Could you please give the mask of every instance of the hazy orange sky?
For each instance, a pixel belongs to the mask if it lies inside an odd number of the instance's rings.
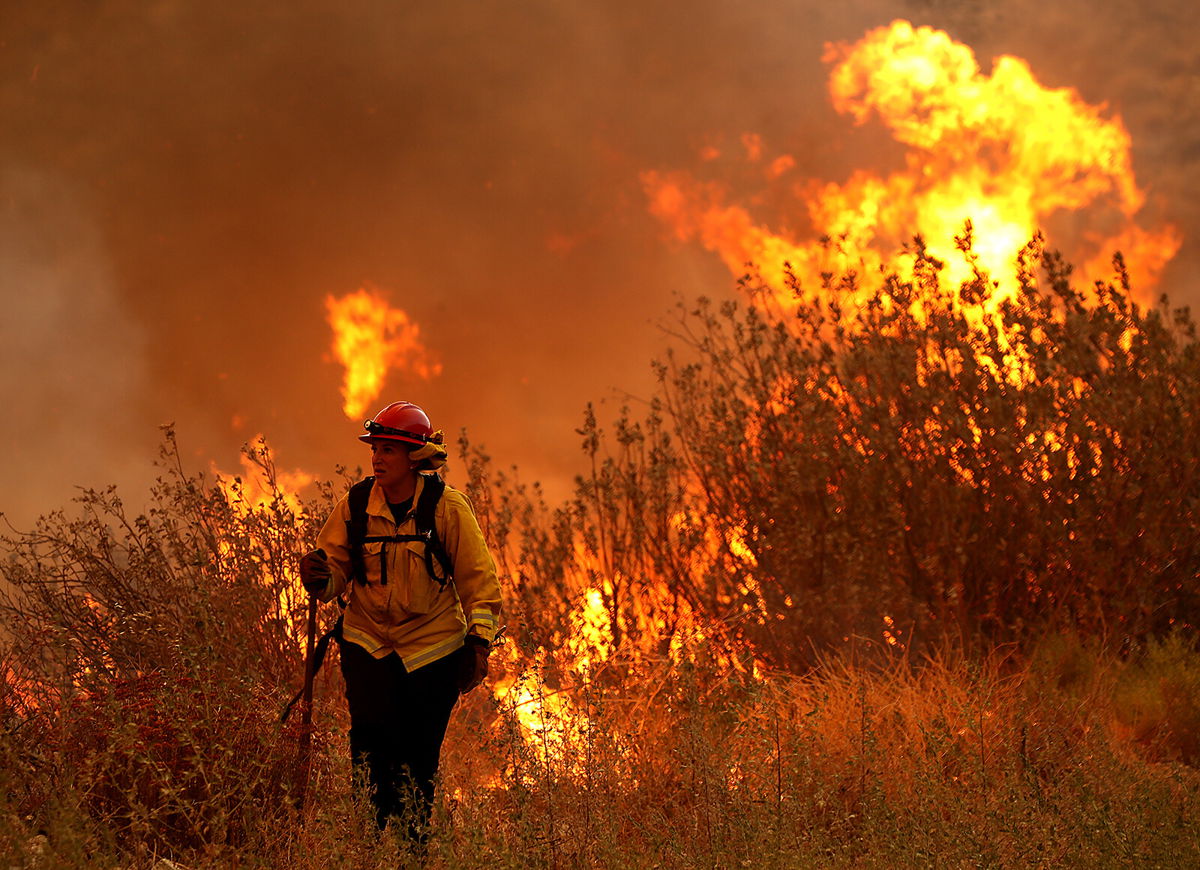
[[[699,169],[703,152],[737,155],[744,134],[758,135],[766,152],[794,157],[789,178],[839,182],[857,167],[885,171],[898,157],[876,124],[856,128],[829,105],[824,45],[854,39],[898,17],[944,29],[973,48],[985,71],[1000,53],[1024,58],[1046,86],[1071,88],[1126,122],[1147,219],[1178,226],[1184,243],[1160,285],[1179,303],[1200,302],[1200,72],[1196,15],[1183,0],[1028,2],[896,0],[835,4],[810,2],[405,2],[401,0],[217,4],[179,0],[7,2],[0,21],[0,284],[3,293],[0,506],[18,524],[69,501],[76,485],[121,484],[135,504],[152,470],[160,423],[173,420],[194,469],[235,468],[240,443],[266,433],[282,466],[325,475],[365,457],[338,394],[343,370],[332,357],[324,300],[372,283],[413,319],[443,370],[429,382],[395,371],[380,401],[415,400],[452,434],[465,425],[499,462],[562,493],[579,464],[577,427],[585,402],[645,399],[653,387],[648,363],[664,345],[658,326],[674,298],[733,293],[730,273],[713,252],[676,242],[648,210],[642,172]],[[787,197],[757,197],[764,220],[795,224]],[[704,165],[708,177],[723,170],[720,157]]]

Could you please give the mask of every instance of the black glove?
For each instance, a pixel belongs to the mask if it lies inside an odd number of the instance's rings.
[[[304,555],[299,562],[299,571],[301,580],[306,590],[312,595],[316,596],[322,594],[325,590],[331,577],[331,570],[327,560],[327,556],[323,549],[318,548]]]
[[[460,693],[465,694],[477,687],[488,676],[488,658],[490,651],[490,643],[475,635],[467,635],[463,649],[459,653],[460,659],[459,664],[458,685]]]

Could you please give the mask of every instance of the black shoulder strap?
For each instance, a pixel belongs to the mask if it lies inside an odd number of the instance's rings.
[[[425,555],[426,567],[431,578],[444,588],[447,582],[453,579],[453,568],[451,560],[441,541],[436,527],[435,514],[437,505],[444,493],[446,484],[439,474],[424,475],[424,486],[415,511],[415,519],[418,533],[426,539]]]
[[[432,579],[442,588],[453,578],[452,562],[439,537],[435,520],[436,508],[444,492],[446,484],[439,474],[426,474],[424,478],[424,485],[414,513],[417,536],[367,536],[367,505],[374,478],[368,477],[351,486],[348,496],[350,518],[347,523],[350,555],[353,579],[365,585],[367,578],[363,544],[370,542],[378,542],[384,545],[381,549],[381,584],[387,584],[386,544],[391,542],[424,541],[426,569]]]
[[[350,518],[347,524],[350,555],[353,580],[366,584],[366,569],[363,554],[363,544],[367,535],[367,505],[374,479],[371,475],[351,486],[348,495]]]
[[[436,507],[445,490],[445,483],[439,474],[424,474],[424,486],[414,513],[418,531],[423,532],[433,531],[436,536],[435,517]]]

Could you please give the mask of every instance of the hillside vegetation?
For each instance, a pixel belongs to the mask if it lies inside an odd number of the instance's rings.
[[[1067,267],[1035,241],[1022,254],[1020,291],[1003,299],[985,274],[949,291],[918,242],[907,276],[826,276],[825,286],[782,295],[744,281],[743,301],[680,306],[652,402],[603,422],[590,406],[579,429],[584,459],[574,498],[556,508],[465,438],[450,482],[470,493],[506,583],[507,642],[494,654],[491,686],[464,698],[447,739],[431,867],[1196,866],[1200,861],[1200,663],[1197,651],[1200,481],[1200,348],[1188,312],[1136,304],[1118,259],[1113,284],[1076,290]],[[344,707],[336,665],[318,678],[312,768],[299,763],[300,721],[279,716],[302,678],[305,602],[293,569],[348,479],[323,484],[303,502],[283,489],[265,447],[249,446],[256,480],[222,481],[185,469],[169,430],[159,460],[162,473],[143,510],[128,511],[115,491],[86,492],[73,508],[3,537],[4,625],[0,675],[0,866],[108,868],[391,867],[415,860],[393,836],[378,838],[350,790]]]

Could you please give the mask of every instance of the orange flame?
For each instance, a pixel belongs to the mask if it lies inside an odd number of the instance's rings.
[[[826,62],[832,64],[829,87],[834,107],[861,125],[876,116],[907,149],[904,169],[885,177],[858,170],[844,184],[811,182],[798,188],[813,229],[831,243],[798,241],[759,224],[745,207],[725,203],[725,189],[681,173],[643,173],[650,211],[670,227],[680,241],[696,240],[719,255],[736,276],[752,261],[770,285],[782,289],[787,262],[802,283],[817,282],[822,272],[866,274],[902,266],[902,246],[917,232],[924,237],[932,254],[947,263],[947,279],[956,283],[971,277],[970,265],[955,251],[952,240],[968,219],[973,222],[975,249],[981,263],[999,283],[999,297],[1015,292],[1015,256],[1051,214],[1087,209],[1091,230],[1081,240],[1092,277],[1103,277],[1112,251],[1120,248],[1141,286],[1151,286],[1182,243],[1174,226],[1146,230],[1133,222],[1145,199],[1131,168],[1129,135],[1119,117],[1103,118],[1103,107],[1088,106],[1072,89],[1049,89],[1038,83],[1025,61],[1007,56],[998,59],[990,76],[982,74],[972,50],[941,31],[898,21],[870,32],[855,45],[827,45]],[[790,161],[779,157],[771,166],[791,167]]]
[[[273,453],[261,433],[251,440],[239,458],[243,473],[235,476],[221,471],[214,462],[210,464],[217,486],[238,516],[245,518],[282,509],[298,517],[303,511],[300,492],[315,481],[315,476],[302,470],[282,471],[276,468]],[[272,565],[272,570],[278,572],[284,581],[279,590],[278,605],[280,614],[297,613],[305,598],[296,564],[293,559],[283,559]],[[232,551],[233,545],[223,540],[218,542],[219,550],[223,556]],[[303,639],[304,626],[298,623],[295,627],[295,636],[298,641]],[[268,544],[256,532],[249,536],[259,545]]]
[[[46,709],[57,709],[60,700],[58,690],[54,687],[43,685],[21,669],[7,663],[0,667],[0,711],[11,712],[23,718]]]
[[[383,294],[378,289],[365,287],[340,298],[331,295],[326,297],[327,319],[334,332],[333,353],[346,369],[342,389],[344,413],[351,419],[357,420],[382,390],[387,373],[391,367],[402,368],[427,381],[441,373],[441,365],[421,341],[419,327],[404,311],[391,308]]]
[[[300,491],[315,480],[315,476],[302,470],[282,471],[275,468],[274,455],[262,434],[253,437],[239,458],[242,469],[241,475],[234,476],[223,472],[214,463],[210,463],[217,484],[231,505],[245,512],[269,508],[277,497],[295,514],[301,513]],[[270,469],[269,474],[264,469]]]
[[[554,765],[570,775],[581,775],[586,772],[580,759],[573,757],[572,749],[581,745],[592,724],[590,719],[580,711],[564,691],[550,690],[542,680],[542,672],[551,653],[540,647],[530,660],[518,667],[514,659],[508,676],[496,682],[492,689],[494,697],[510,715],[531,757],[541,765]]]

